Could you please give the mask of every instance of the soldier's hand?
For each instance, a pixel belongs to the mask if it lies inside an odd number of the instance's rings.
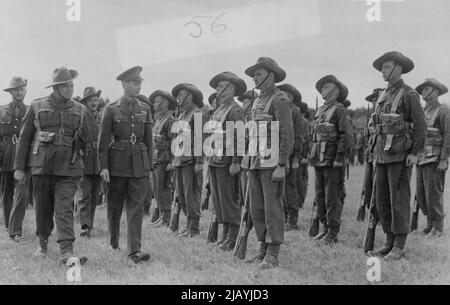
[[[14,172],[14,176],[15,180],[16,180],[20,183],[22,183],[25,179],[25,171],[21,170],[17,170]]]
[[[174,170],[174,167],[171,161],[167,166],[166,168],[166,172],[170,172]]]
[[[294,158],[292,164],[292,169],[294,169],[294,170],[299,168],[299,163],[298,158]]]
[[[343,167],[343,163],[342,162],[334,161],[333,166],[334,167]]]
[[[303,165],[308,165],[309,163],[309,159],[307,158],[302,158],[301,163]]]
[[[406,159],[406,166],[409,167],[410,167],[416,164],[418,160],[418,157],[414,155],[410,154],[409,154]]]
[[[440,161],[437,167],[437,170],[442,172],[447,170],[448,168],[448,164],[447,160],[440,160]]]
[[[109,170],[107,169],[103,169],[100,174],[101,178],[107,183],[111,183],[110,182]]]
[[[240,171],[241,169],[239,164],[237,163],[233,163],[230,165],[229,172],[231,176],[233,176],[237,175]]]
[[[278,165],[272,174],[271,181],[275,183],[276,182],[282,182],[286,175],[286,169],[285,167],[281,167]]]
[[[203,172],[203,168],[204,168],[203,164],[199,163],[196,163],[194,168],[195,174],[199,174]]]

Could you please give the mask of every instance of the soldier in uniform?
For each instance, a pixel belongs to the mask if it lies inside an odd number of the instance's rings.
[[[300,165],[296,172],[296,181],[297,191],[299,202],[299,209],[303,208],[307,193],[309,177],[308,164],[309,166],[310,143],[310,139],[311,127],[309,121],[308,122],[310,115],[308,109],[308,105],[302,101],[299,106],[300,111],[302,116],[300,120],[301,124],[301,129],[305,136],[302,143]]]
[[[155,223],[155,227],[170,226],[171,208],[171,188],[172,174],[168,166],[172,160],[171,145],[173,135],[171,132],[172,125],[175,120],[171,113],[177,106],[177,101],[168,91],[157,90],[150,95],[149,100],[154,105],[155,113],[155,123],[153,129],[153,160],[152,183],[152,187],[159,212],[160,217]]]
[[[33,194],[35,206],[36,222],[36,233],[39,239],[39,247],[35,254],[41,257],[47,253],[48,238],[51,234],[54,227],[53,217],[55,218],[57,233],[57,239],[60,249],[60,262],[65,264],[67,259],[74,256],[73,244],[75,239],[74,232],[74,198],[78,184],[83,174],[83,163],[79,152],[85,142],[87,132],[86,109],[83,105],[72,100],[73,90],[73,81],[78,75],[77,71],[63,67],[55,69],[53,76],[53,83],[46,88],[53,88],[53,93],[47,97],[33,101],[23,120],[23,124],[18,142],[14,167],[16,180],[22,181],[26,178],[25,170],[30,168],[33,181]],[[84,264],[88,258],[80,257],[80,262]]]
[[[267,142],[266,147],[271,147],[272,130],[276,125],[271,121],[276,121],[278,126],[278,151],[268,151],[260,140],[258,145],[252,141],[257,128],[251,128],[249,151],[256,150],[256,155],[250,152],[250,165],[248,173],[251,216],[253,221],[260,247],[257,255],[246,262],[260,262],[259,268],[263,269],[274,268],[280,263],[278,258],[281,245],[284,241],[284,231],[285,217],[282,199],[284,191],[283,183],[286,175],[289,158],[293,148],[294,137],[293,132],[291,107],[285,94],[274,85],[286,79],[286,72],[271,58],[263,57],[258,59],[256,64],[248,68],[244,73],[253,78],[257,89],[261,89],[261,96],[252,104],[251,117],[253,122],[263,128],[267,128]]]
[[[81,229],[80,237],[91,237],[91,231],[94,227],[94,219],[96,206],[99,200],[102,179],[99,175],[98,156],[98,136],[101,119],[101,115],[98,111],[98,100],[101,94],[101,90],[97,91],[92,87],[87,87],[84,91],[83,97],[80,101],[86,108],[86,114],[87,132],[85,146],[86,149],[83,158],[85,169],[84,175],[80,181],[79,190],[78,210],[80,219]]]
[[[377,134],[374,147],[374,157],[376,181],[376,205],[381,224],[386,235],[386,242],[383,248],[367,253],[370,255],[385,257],[386,260],[397,260],[403,257],[407,238],[410,228],[410,183],[412,166],[417,163],[417,155],[424,147],[426,127],[424,115],[417,92],[405,84],[401,77],[404,74],[409,72],[414,68],[414,64],[409,58],[398,52],[388,52],[373,62],[373,67],[382,73],[384,79],[388,84],[388,88],[380,93],[377,103],[374,122],[376,126]]]
[[[344,161],[344,167],[341,168],[341,177],[339,181],[340,196],[342,204],[343,207],[345,203],[346,194],[347,196],[345,185],[346,174],[349,169],[349,165],[351,162],[352,158],[354,158],[353,142],[354,138],[351,136],[350,139],[352,140],[347,150]],[[354,135],[353,134],[353,126],[351,122],[351,119],[349,115],[349,107],[351,106],[351,102],[347,99],[341,103],[344,106],[347,119],[350,125],[350,135]]]
[[[418,203],[427,219],[427,226],[421,230],[421,233],[430,237],[441,237],[444,225],[444,202],[443,197],[445,182],[445,174],[448,167],[448,159],[450,152],[450,111],[448,107],[439,103],[438,97],[447,93],[448,89],[445,85],[435,79],[427,79],[415,89],[427,103],[424,110],[427,128],[424,151],[420,154],[417,169],[417,197]]]
[[[141,237],[146,189],[152,164],[152,128],[153,122],[150,108],[147,104],[140,102],[137,98],[140,92],[142,79],[140,75],[142,67],[134,67],[119,75],[116,79],[122,83],[124,95],[116,101],[106,106],[101,123],[99,137],[99,161],[102,179],[109,184],[109,190],[107,196],[107,213],[110,236],[110,244],[113,250],[119,250],[120,222],[123,207],[125,202],[127,213],[127,224],[128,256],[136,264],[150,260],[150,255],[141,251]],[[110,138],[114,139],[112,143]]]
[[[178,117],[175,127],[185,127],[189,130],[183,130],[183,134],[190,137],[191,150],[179,156],[175,155],[172,164],[175,169],[175,183],[179,201],[181,206],[185,209],[187,218],[186,227],[181,233],[181,236],[188,237],[193,237],[200,234],[199,224],[201,215],[201,200],[202,174],[204,165],[203,148],[197,147],[202,151],[197,151],[195,147],[195,131],[194,120],[196,115],[202,116],[202,127],[205,120],[204,115],[201,109],[204,106],[202,93],[197,87],[191,84],[182,83],[176,86],[172,91],[172,95],[177,98],[181,112]],[[178,136],[171,145],[178,145]],[[188,148],[183,146],[186,150]]]
[[[211,154],[206,155],[210,180],[211,196],[218,223],[221,224],[223,229],[221,238],[214,244],[220,249],[226,251],[232,251],[234,248],[239,231],[241,211],[239,193],[239,180],[240,166],[242,159],[238,154],[239,145],[244,148],[244,141],[239,142],[236,127],[233,131],[234,142],[230,142],[228,138],[230,137],[226,126],[227,122],[232,122],[235,124],[239,122],[244,126],[245,117],[244,112],[237,102],[234,99],[235,96],[240,96],[245,93],[247,87],[244,81],[232,72],[223,72],[211,79],[210,86],[217,91],[216,101],[218,106],[210,120],[218,123],[210,131],[214,134],[210,137],[218,136],[216,141],[220,141],[223,143],[221,148],[215,147]],[[222,137],[218,135],[221,133]]]
[[[343,103],[348,95],[348,88],[333,75],[327,75],[319,80],[316,84],[317,91],[320,92],[325,102],[319,109],[316,114],[314,120],[312,149],[311,154],[311,165],[315,167],[316,178],[315,183],[317,211],[319,219],[324,225],[324,231],[314,238],[321,244],[329,244],[336,243],[338,234],[340,230],[342,208],[340,180],[342,180],[342,174],[346,152],[350,144],[350,134],[349,123]]]
[[[9,235],[11,239],[17,242],[22,242],[22,225],[27,205],[27,196],[29,181],[29,175],[27,174],[25,180],[21,182],[15,181],[13,168],[17,144],[22,124],[23,118],[28,108],[23,102],[26,95],[27,81],[20,77],[13,77],[8,88],[3,90],[12,95],[12,101],[8,104],[0,107],[0,196],[3,203],[3,212],[5,228],[9,230]]]
[[[307,136],[309,130],[302,130],[302,115],[297,105],[300,104],[302,97],[299,91],[293,86],[289,84],[284,84],[277,87],[287,96],[291,108],[294,137],[294,141],[293,150],[289,158],[289,171],[285,179],[284,202],[286,217],[287,217],[286,221],[285,230],[289,231],[298,229],[297,222],[298,222],[299,204],[296,182],[296,175],[302,155],[302,148],[304,140]]]

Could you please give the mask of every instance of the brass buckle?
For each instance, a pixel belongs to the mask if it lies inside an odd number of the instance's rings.
[[[15,145],[18,143],[18,139],[16,135],[14,134],[12,138],[12,144]]]
[[[137,140],[136,135],[133,133],[131,136],[130,141],[132,145],[135,145]]]

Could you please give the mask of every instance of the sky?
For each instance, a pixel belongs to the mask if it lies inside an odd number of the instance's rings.
[[[225,1],[209,0],[80,0],[80,21],[69,22],[66,15],[71,7],[67,3],[75,0],[0,0],[0,88],[7,88],[12,76],[20,75],[29,81],[26,103],[49,94],[53,70],[61,65],[79,71],[79,76],[75,81],[75,95],[82,96],[85,86],[93,86],[103,91],[103,96],[115,100],[122,95],[121,85],[116,79],[117,75],[133,65],[140,65],[144,67],[142,94],[149,95],[157,89],[170,90],[179,83],[186,82],[193,83],[201,89],[206,99],[215,90],[208,86],[211,78],[222,71],[232,71],[244,79],[250,89],[254,87],[252,79],[243,72],[261,56],[273,57],[287,73],[286,82],[297,87],[310,107],[315,108],[315,98],[320,95],[315,89],[315,81],[328,74],[335,74],[349,89],[349,98],[353,108],[366,107],[364,99],[374,88],[387,86],[379,72],[372,67],[373,61],[387,51],[400,51],[414,61],[415,69],[404,76],[405,82],[414,88],[426,78],[434,77],[450,87],[450,0],[382,0],[381,5],[381,21],[369,22],[366,12],[371,8],[365,0],[229,0]],[[11,99],[8,93],[0,91],[0,105],[8,103]],[[444,95],[441,101],[449,103],[449,95]]]

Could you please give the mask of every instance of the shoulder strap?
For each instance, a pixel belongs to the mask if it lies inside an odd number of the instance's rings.
[[[233,103],[235,102],[232,102],[225,112],[221,118],[220,122],[220,126],[222,126],[224,123],[226,119],[226,118],[231,110],[233,106]]]
[[[265,108],[264,109],[264,113],[268,113],[269,110],[271,105],[272,105],[272,103],[275,98],[275,94],[273,94],[270,98],[266,104]]]
[[[333,105],[329,111],[327,113],[326,120],[325,118],[325,123],[329,123],[335,112],[338,106],[337,105]]]
[[[433,127],[437,118],[439,114],[440,107],[437,107],[432,114],[429,121],[427,121],[427,127]]]
[[[395,98],[392,104],[391,108],[390,113],[396,113],[397,110],[400,104],[400,102],[403,96],[405,91],[404,88],[401,88],[395,97]]]

